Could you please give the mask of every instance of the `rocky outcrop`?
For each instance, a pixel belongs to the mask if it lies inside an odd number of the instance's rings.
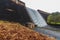
[[[52,37],[48,37],[48,36],[41,33],[36,32],[28,28],[25,28],[27,27],[20,25],[22,24],[17,23],[4,21],[0,21],[0,40],[56,40],[56,39]]]

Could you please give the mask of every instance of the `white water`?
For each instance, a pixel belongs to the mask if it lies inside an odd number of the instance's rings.
[[[30,17],[34,24],[35,24],[39,27],[43,27],[47,26],[47,24],[39,12],[35,10],[28,8],[26,8]]]

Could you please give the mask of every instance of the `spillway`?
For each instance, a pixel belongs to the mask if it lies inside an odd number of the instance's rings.
[[[38,11],[28,8],[26,8],[28,13],[28,14],[33,22],[33,23],[39,27],[43,27],[47,26],[47,23],[46,22]]]

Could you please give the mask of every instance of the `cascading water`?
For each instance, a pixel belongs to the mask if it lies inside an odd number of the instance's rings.
[[[28,14],[33,22],[33,23],[39,27],[43,27],[47,26],[47,24],[39,12],[35,10],[28,8],[26,8],[28,12]]]
[[[37,27],[32,30],[34,30],[38,32],[42,33],[46,35],[48,35],[52,37],[54,37],[58,40],[60,40],[60,32],[51,30],[50,29],[59,30],[54,28],[53,28],[48,25],[43,18],[39,12],[35,10],[28,8],[26,8],[31,19],[33,23],[37,25]],[[45,27],[43,28],[38,28],[40,27]],[[44,29],[44,28],[48,28],[48,29]]]

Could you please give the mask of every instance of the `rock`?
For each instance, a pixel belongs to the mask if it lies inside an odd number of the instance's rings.
[[[26,27],[21,25],[22,24],[11,22],[1,21],[0,24],[0,40],[57,40],[55,38],[47,36],[43,34],[36,32],[35,31],[30,29]]]

